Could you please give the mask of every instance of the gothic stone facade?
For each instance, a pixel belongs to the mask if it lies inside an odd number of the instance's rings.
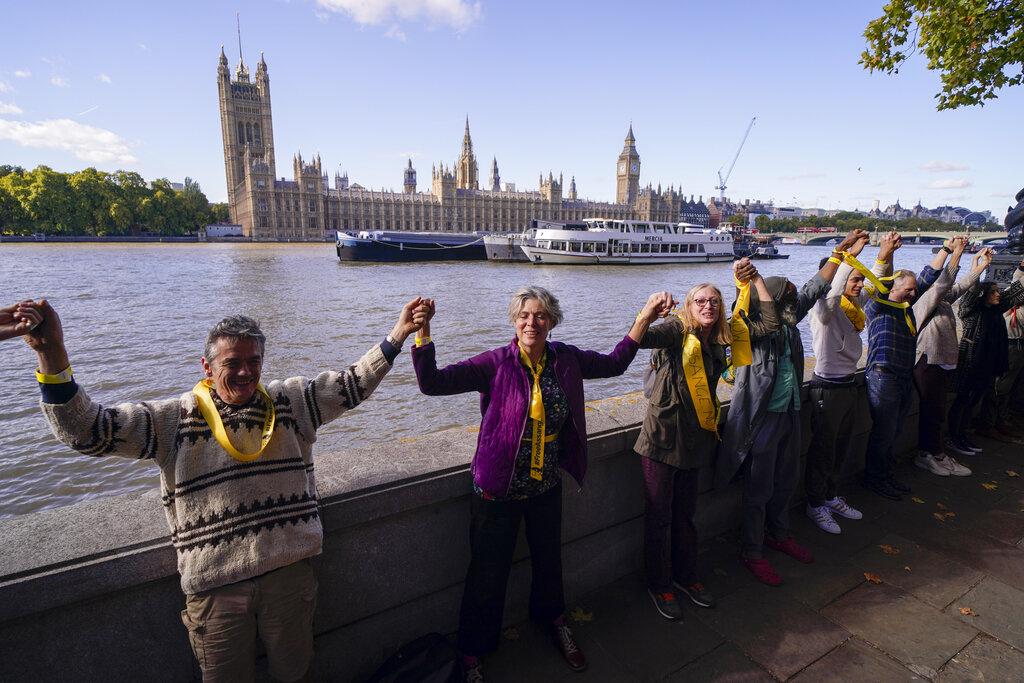
[[[491,165],[490,189],[479,189],[478,170],[467,119],[461,153],[453,168],[441,163],[432,168],[430,191],[416,191],[416,172],[410,161],[403,173],[402,191],[374,191],[349,183],[347,175],[335,174],[333,189],[318,157],[306,161],[299,155],[293,156],[293,179],[278,178],[274,153],[270,87],[267,65],[261,55],[253,81],[241,59],[232,79],[223,47],[218,66],[218,86],[228,194],[232,222],[242,225],[245,236],[258,241],[324,241],[325,231],[391,230],[457,232],[522,230],[533,219],[572,221],[590,217],[679,222],[682,211],[692,204],[673,188],[664,191],[639,185],[640,157],[636,150],[631,125],[617,163],[617,203],[597,202],[578,198],[573,178],[567,195],[563,195],[563,177],[540,176],[538,191],[511,191],[501,189],[496,159]]]

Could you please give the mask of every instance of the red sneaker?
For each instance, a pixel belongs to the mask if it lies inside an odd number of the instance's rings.
[[[755,576],[758,580],[767,585],[776,587],[782,584],[782,579],[775,571],[767,560],[762,558],[758,559],[746,557],[741,555],[741,561]]]
[[[790,537],[780,542],[770,537],[765,537],[765,545],[770,548],[784,553],[803,563],[809,563],[813,562],[813,555],[807,550],[799,545]]]

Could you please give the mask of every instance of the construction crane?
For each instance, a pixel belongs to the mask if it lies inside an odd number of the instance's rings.
[[[724,179],[721,173],[721,167],[718,172],[719,185],[714,188],[720,191],[720,198],[724,203],[724,193],[726,189],[728,180],[731,175],[733,169],[753,125],[756,120],[756,115],[751,120]]]

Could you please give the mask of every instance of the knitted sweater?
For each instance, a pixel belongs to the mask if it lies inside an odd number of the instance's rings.
[[[858,331],[842,309],[841,302],[853,267],[844,262],[838,268],[831,282],[828,294],[816,302],[809,314],[809,321],[815,358],[815,373],[824,377],[834,377],[854,374],[863,352],[862,332]],[[880,277],[888,274],[891,268],[890,264],[880,264],[876,261],[871,272]],[[863,308],[871,296],[871,290],[864,286],[857,298],[857,303]]]
[[[378,344],[344,372],[323,372],[314,378],[296,377],[265,385],[275,407],[276,421],[273,436],[261,456],[247,464],[234,459],[219,445],[199,410],[195,395],[189,392],[176,399],[120,405],[108,409],[93,401],[81,387],[66,404],[42,403],[43,412],[55,436],[72,449],[91,456],[116,456],[153,460],[160,467],[163,503],[178,561],[182,590],[188,595],[248,579],[320,553],[322,541],[312,454],[317,429],[367,398],[391,367]],[[244,453],[258,450],[266,409],[265,399],[257,392],[246,406],[230,406],[211,393],[233,445]]]

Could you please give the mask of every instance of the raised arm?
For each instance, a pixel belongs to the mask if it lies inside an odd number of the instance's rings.
[[[430,321],[436,313],[436,305],[434,299],[423,299],[420,308],[423,320],[414,346],[411,353],[418,384],[420,391],[427,395],[452,395],[472,391],[485,392],[497,367],[498,357],[494,351],[489,351],[461,362],[439,369],[436,362],[436,347],[430,336]]]
[[[650,324],[659,318],[663,318],[670,314],[672,310],[677,303],[669,292],[664,291],[651,294],[627,335],[635,341],[641,343],[645,340]]]
[[[818,272],[827,282],[831,282],[841,264],[845,252],[849,252],[854,255],[859,254],[864,245],[869,240],[869,233],[864,230],[855,230],[849,232],[844,238],[840,244],[835,247],[831,257]],[[856,254],[852,249],[857,248]]]

